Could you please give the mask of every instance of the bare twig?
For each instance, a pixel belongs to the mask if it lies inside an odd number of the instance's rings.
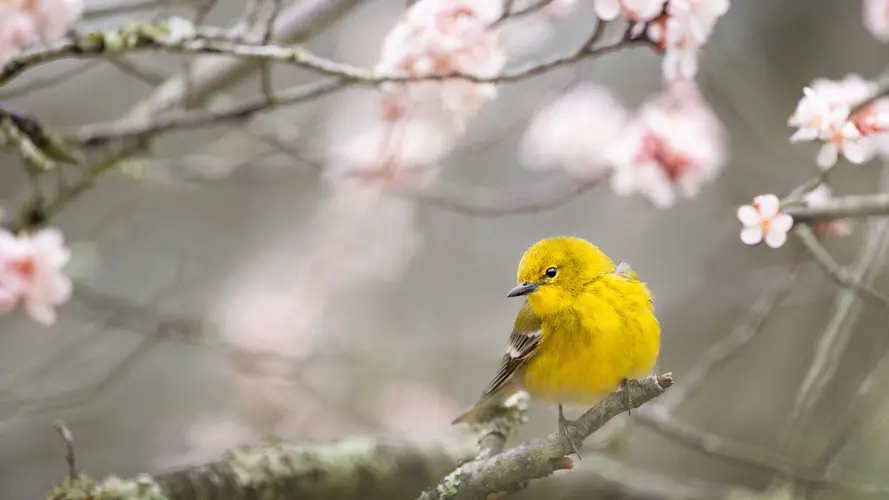
[[[654,405],[641,409],[640,414],[656,410],[660,412],[673,410],[698,390],[713,372],[717,368],[723,366],[727,360],[738,354],[761,333],[771,314],[790,293],[797,281],[804,262],[800,258],[775,279],[774,283],[765,289],[751,306],[745,320],[728,335],[712,345],[700,356],[685,376],[682,383],[673,388],[670,393],[659,399]]]
[[[797,395],[793,410],[787,424],[783,442],[785,446],[792,445],[802,434],[808,417],[827,385],[832,380],[841,357],[845,351],[852,332],[843,326],[855,305],[860,291],[852,288],[842,290],[838,295],[833,316],[817,344],[815,356]],[[853,272],[854,281],[864,281],[866,276],[872,275],[875,269],[879,269],[884,261],[878,257],[886,252],[886,237],[889,232],[889,219],[881,219],[872,223],[860,253],[859,261]]]
[[[740,465],[751,466],[773,473],[777,473],[795,480],[811,484],[828,485],[841,488],[845,490],[869,494],[889,494],[889,485],[873,484],[857,476],[828,475],[813,467],[798,466],[785,457],[738,442],[733,442],[722,438],[712,433],[700,430],[690,425],[679,422],[664,411],[634,412],[633,418],[646,423],[651,428],[673,441],[711,456]]]
[[[840,197],[835,197],[816,207],[800,206],[788,206],[782,210],[791,215],[798,222],[808,222],[849,217],[881,216],[889,214],[889,193],[878,193],[880,194],[859,195]]]
[[[91,33],[58,43],[46,49],[32,50],[18,57],[0,70],[0,84],[7,82],[29,68],[71,56],[83,57],[149,50],[163,50],[176,53],[195,54],[225,54],[245,58],[294,64],[323,75],[337,77],[350,84],[375,86],[387,82],[408,82],[457,79],[481,83],[511,83],[541,75],[563,66],[572,64],[588,58],[614,52],[633,45],[648,43],[644,40],[635,40],[624,38],[613,44],[597,47],[591,45],[600,35],[601,29],[597,28],[588,43],[577,50],[507,71],[492,77],[486,77],[456,72],[444,73],[425,76],[404,75],[379,75],[374,72],[336,62],[317,56],[301,46],[259,45],[241,42],[237,36],[229,35],[225,38],[216,30],[202,35],[202,28],[196,28],[196,37],[170,36],[177,29],[171,20],[154,25],[129,25],[112,31]]]
[[[889,307],[889,296],[856,278],[840,265],[820,242],[809,225],[800,224],[795,226],[794,231],[808,253],[821,267],[828,276],[840,285],[850,288],[866,299],[880,306]]]
[[[69,476],[72,480],[77,477],[76,457],[74,447],[73,436],[70,430],[62,420],[56,420],[53,425],[53,427],[65,443],[66,451],[65,459],[68,467]]]
[[[434,186],[422,189],[413,189],[403,188],[396,193],[420,202],[460,213],[485,216],[501,216],[525,213],[532,213],[560,206],[591,189],[606,177],[597,176],[583,179],[559,177],[538,182],[534,185],[508,189],[494,190],[471,189],[467,186]]]

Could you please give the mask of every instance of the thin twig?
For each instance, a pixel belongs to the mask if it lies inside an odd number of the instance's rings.
[[[889,494],[889,485],[872,484],[857,476],[828,475],[813,467],[798,466],[785,457],[738,442],[729,441],[714,434],[677,421],[667,411],[634,412],[633,418],[656,430],[663,436],[677,443],[699,451],[709,456],[719,458],[739,465],[755,467],[768,472],[781,474],[799,481],[813,484],[834,486],[845,490],[870,494]]]
[[[797,259],[760,294],[750,308],[744,321],[733,330],[730,334],[713,344],[702,354],[677,386],[654,404],[640,410],[640,414],[649,411],[671,411],[695,393],[709,378],[717,368],[723,366],[732,357],[737,355],[762,332],[771,315],[786,297],[792,292],[805,261]]]
[[[794,227],[794,232],[807,252],[819,265],[828,276],[841,286],[847,287],[855,291],[864,298],[882,307],[889,307],[889,296],[856,278],[840,265],[820,242],[810,226],[803,224],[799,224]]]
[[[793,445],[801,436],[806,423],[815,405],[819,401],[825,387],[829,384],[836,372],[839,361],[845,351],[850,339],[851,331],[843,326],[847,318],[851,313],[859,295],[859,290],[848,288],[841,291],[837,297],[833,317],[818,341],[814,358],[797,394],[793,410],[785,428],[785,434],[782,443],[786,446]],[[882,265],[882,260],[877,257],[885,252],[886,244],[886,237],[889,232],[889,219],[881,219],[872,223],[859,255],[859,261],[853,272],[854,281],[862,281]]]
[[[76,464],[76,458],[72,433],[63,421],[59,419],[54,422],[53,427],[65,443],[66,451],[65,459],[68,466],[69,477],[73,480],[78,476]]]

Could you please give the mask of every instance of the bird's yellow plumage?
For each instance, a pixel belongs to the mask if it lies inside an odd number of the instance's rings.
[[[655,364],[659,351],[660,326],[655,316],[650,291],[627,264],[616,264],[594,244],[580,238],[557,237],[540,241],[526,251],[520,262],[517,279],[518,284],[508,296],[526,296],[526,302],[519,312],[498,372],[475,406],[455,418],[454,423],[464,422],[471,423],[485,419],[486,412],[522,387],[535,398],[559,404],[561,428],[566,424],[561,412],[561,404],[591,404],[617,389],[624,380],[635,379],[648,374]]]

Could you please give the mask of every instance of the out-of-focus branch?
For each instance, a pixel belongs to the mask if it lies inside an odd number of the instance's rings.
[[[550,476],[554,471],[573,467],[566,455],[572,452],[572,445],[566,437],[555,432],[545,439],[527,442],[486,459],[478,460],[462,465],[442,480],[437,486],[426,491],[420,496],[420,500],[454,500],[496,498],[502,494],[523,488],[530,480]],[[659,396],[673,384],[672,375],[668,373],[658,377],[650,376],[630,386],[632,407],[622,393],[613,393],[594,406],[575,421],[572,438],[581,441],[603,426],[606,422],[619,414],[642,405]]]
[[[634,412],[634,419],[642,422],[675,442],[714,457],[744,466],[751,466],[809,484],[827,485],[865,494],[877,494],[886,495],[889,491],[889,486],[870,483],[864,478],[850,475],[826,474],[816,467],[798,466],[788,459],[778,454],[755,448],[743,443],[731,441],[676,420],[665,411]]]
[[[564,204],[591,189],[606,177],[602,175],[585,179],[559,177],[542,181],[532,185],[515,188],[496,190],[473,189],[467,186],[434,186],[422,189],[412,189],[402,188],[397,193],[426,204],[461,213],[479,216],[501,216],[535,212],[555,208]]]
[[[267,94],[260,94],[221,109],[198,109],[187,111],[170,111],[145,118],[117,123],[92,125],[64,135],[70,140],[93,146],[128,138],[154,135],[159,133],[173,130],[251,118],[255,114],[275,106],[289,105],[318,98],[342,88],[342,83],[338,79],[330,78],[277,91],[272,99]]]
[[[362,2],[362,0],[303,0],[294,3],[281,10],[274,24],[271,35],[272,40],[291,43],[302,43],[316,33],[324,29]],[[189,98],[192,103],[200,103],[217,91],[236,84],[259,68],[256,60],[241,58],[212,59],[214,60],[197,61],[194,66],[195,76],[192,80]],[[179,107],[184,101],[184,80],[182,75],[169,80],[158,88],[144,101],[133,109],[131,117],[143,118]],[[236,37],[248,33],[251,28],[247,22],[241,22],[228,31],[230,35]]]
[[[853,288],[847,288],[838,293],[833,316],[818,342],[814,358],[799,390],[791,416],[786,427],[785,446],[800,438],[806,420],[823,391],[833,378],[840,359],[845,350],[852,332],[843,326],[851,314],[860,292]],[[886,247],[886,237],[889,232],[889,219],[881,219],[872,223],[859,255],[859,259],[852,276],[855,282],[864,282],[872,276],[875,270],[882,268]]]
[[[832,198],[821,205],[815,207],[797,206],[788,206],[782,210],[793,217],[796,222],[808,222],[849,217],[859,217],[889,215],[889,193],[878,193],[880,194],[858,195]]]
[[[60,211],[93,185],[100,176],[116,167],[119,162],[141,149],[143,145],[141,141],[127,141],[91,164],[74,184],[60,189],[48,200],[39,207],[32,203],[21,208],[16,214],[11,224],[15,230],[42,224],[50,216]],[[360,0],[303,0],[281,11],[273,30],[272,38],[281,39],[304,40],[317,30],[322,29],[357,4]],[[216,61],[203,67],[199,64],[195,65],[199,75],[191,81],[190,98],[195,102],[201,101],[223,86],[236,83],[238,79],[248,75],[250,67],[242,58],[224,61]],[[185,98],[183,77],[176,77],[160,86],[152,95],[131,111],[130,116],[147,120],[148,125],[140,124],[150,132],[152,126],[161,130],[169,126],[169,118],[152,121],[152,117],[182,105]],[[143,133],[134,133],[121,138],[142,137]],[[1,74],[15,66],[14,62],[7,65]],[[200,121],[202,114],[188,118]],[[248,103],[243,107],[256,106],[256,102]],[[124,43],[126,40],[114,40],[114,43]],[[238,26],[230,32],[238,33]]]
[[[381,83],[458,79],[481,83],[510,83],[537,76],[591,57],[602,55],[634,45],[648,42],[644,39],[633,39],[626,37],[609,45],[594,47],[589,43],[572,52],[533,63],[490,77],[484,77],[456,72],[424,76],[404,75],[380,75],[375,72],[332,61],[315,55],[303,47],[244,43],[231,34],[198,27],[183,19],[176,18],[153,25],[128,25],[115,30],[93,33],[66,40],[46,49],[32,50],[18,57],[0,70],[0,85],[31,67],[71,56],[110,55],[153,49],[179,53],[204,54],[221,54],[247,58],[293,64],[320,74],[341,79],[345,83],[376,86]],[[597,29],[590,41],[595,42],[602,30]]]
[[[597,494],[610,500],[737,500],[741,499],[752,500],[766,497],[754,490],[742,487],[653,472],[628,465],[601,453],[584,453],[583,458],[584,468],[575,470],[559,480],[559,498],[599,498]]]
[[[753,340],[760,334],[772,313],[789,294],[796,283],[804,262],[799,259],[779,275],[775,281],[760,294],[750,308],[745,320],[728,335],[713,344],[699,357],[680,383],[653,405],[640,409],[640,413],[671,411],[685,401],[701,387],[714,370],[724,365],[728,359],[738,354]]]
[[[464,461],[497,453],[508,438],[525,419],[528,397],[516,397],[490,422],[478,427],[472,436],[435,445],[386,444],[367,438],[352,438],[337,443],[305,445],[282,443],[267,443],[253,448],[232,451],[220,461],[153,476],[145,475],[124,479],[112,476],[102,481],[95,481],[83,475],[65,479],[55,487],[49,498],[56,500],[130,498],[163,498],[167,500],[191,500],[198,498],[254,499],[335,498],[339,499],[394,498],[409,498]]]
[[[851,274],[839,264],[820,242],[812,229],[808,225],[800,224],[794,227],[794,231],[808,253],[821,267],[827,275],[840,285],[852,289],[865,298],[883,307],[889,307],[889,296],[864,283]]]

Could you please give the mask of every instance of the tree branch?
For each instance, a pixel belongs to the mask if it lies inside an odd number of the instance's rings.
[[[217,29],[196,27],[190,22],[180,18],[174,18],[152,25],[135,24],[108,31],[91,33],[60,42],[48,48],[29,51],[6,64],[0,72],[0,86],[27,69],[49,62],[69,57],[82,57],[93,55],[119,54],[144,50],[162,50],[179,53],[220,54],[252,59],[290,63],[323,75],[337,77],[348,83],[374,86],[384,82],[403,83],[421,81],[458,79],[481,83],[510,83],[537,76],[584,59],[616,51],[631,45],[648,43],[645,39],[632,39],[625,37],[612,44],[594,48],[587,44],[575,51],[530,64],[490,77],[455,72],[421,76],[406,74],[379,75],[372,71],[332,61],[315,55],[303,47],[243,43],[229,33]],[[596,35],[602,31],[597,28]]]
[[[554,433],[544,439],[527,442],[497,455],[462,465],[446,477],[434,488],[429,489],[420,496],[420,500],[459,500],[482,499],[523,488],[529,480],[545,477],[557,470],[572,468],[572,463],[564,457],[573,450],[571,444],[566,437],[558,433]],[[581,441],[603,426],[606,422],[619,414],[641,405],[659,396],[673,384],[672,374],[668,373],[658,377],[650,376],[630,385],[632,407],[628,403],[627,398],[618,392],[609,395],[576,420],[572,435],[575,440]]]
[[[863,297],[880,306],[889,307],[889,296],[868,285],[851,274],[839,264],[820,242],[810,226],[803,224],[794,226],[794,231],[805,249],[816,263],[823,269],[825,273],[839,285],[850,288]]]
[[[95,481],[84,475],[66,479],[56,486],[48,498],[54,500],[72,500],[86,498],[97,500],[140,500],[146,498],[162,498],[166,500],[191,500],[224,498],[230,500],[262,498],[268,500],[302,498],[321,498],[354,499],[407,497],[428,486],[458,464],[476,457],[499,452],[506,440],[526,420],[527,396],[520,395],[511,400],[491,421],[478,427],[471,436],[442,444],[423,446],[416,445],[383,443],[367,438],[351,438],[335,443],[303,445],[283,443],[265,443],[253,448],[232,451],[221,461],[156,475],[143,475],[127,479],[111,476],[102,481]]]
[[[788,206],[782,210],[793,217],[796,222],[809,222],[850,217],[857,217],[889,215],[889,193],[878,193],[880,194],[860,195],[833,198],[818,207],[796,206]]]

